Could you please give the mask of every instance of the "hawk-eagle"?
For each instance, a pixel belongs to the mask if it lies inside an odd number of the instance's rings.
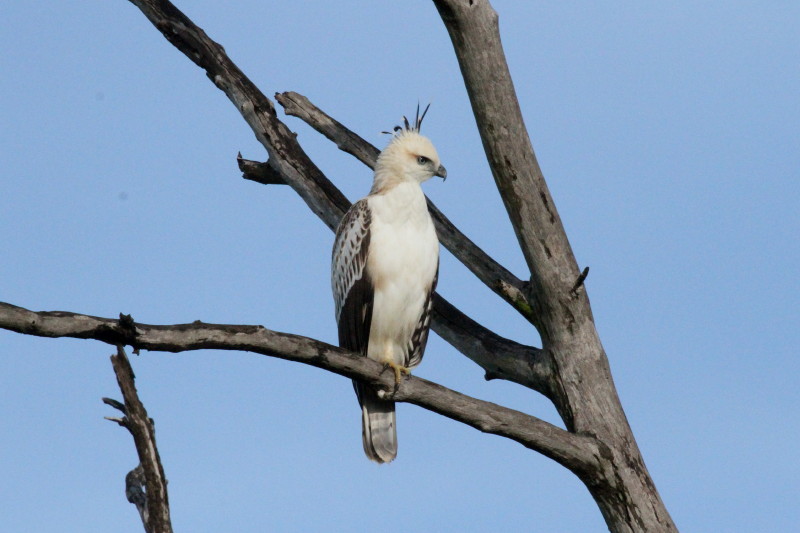
[[[420,184],[434,176],[446,177],[446,172],[431,141],[418,133],[425,111],[420,118],[418,109],[413,126],[404,116],[404,127],[396,127],[392,139],[377,159],[372,187],[369,195],[353,204],[338,225],[332,255],[332,285],[340,346],[393,367],[398,383],[402,374],[420,364],[426,345],[431,318],[432,300],[438,277],[439,244]],[[362,433],[364,450],[368,458],[379,463],[391,462],[397,455],[395,402],[381,400],[374,389],[355,380],[354,386],[362,412]]]

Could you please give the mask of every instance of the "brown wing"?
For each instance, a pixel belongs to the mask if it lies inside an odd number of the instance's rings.
[[[374,290],[366,268],[367,256],[369,250],[370,234],[369,230],[371,215],[366,199],[362,199],[351,206],[341,221],[337,230],[332,256],[332,267],[331,274],[339,341],[341,347],[366,355],[372,316]]]
[[[433,298],[438,280],[439,263],[437,262],[436,272],[433,279],[425,301],[422,312],[409,342],[407,352],[406,367],[412,368],[420,364],[426,347],[432,315]]]

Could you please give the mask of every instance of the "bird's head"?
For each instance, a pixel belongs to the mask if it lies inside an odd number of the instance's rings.
[[[404,117],[404,127],[397,126],[394,130],[393,137],[385,149],[380,153],[375,167],[376,177],[383,175],[392,180],[411,180],[421,183],[435,176],[446,178],[447,173],[432,142],[426,137],[422,136],[419,132],[422,121],[428,108],[426,108],[421,117],[417,109],[417,117],[413,125]]]

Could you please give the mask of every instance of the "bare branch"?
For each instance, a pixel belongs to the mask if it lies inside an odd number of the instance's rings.
[[[506,339],[485,328],[462,313],[454,306],[437,294],[435,298],[433,327],[440,336],[484,369],[486,379],[502,379],[514,382],[539,392],[552,400],[554,396],[552,380],[553,375],[552,362],[548,352]]]
[[[243,159],[240,152],[237,156],[237,163],[239,168],[243,173],[243,178],[263,184],[268,185],[285,185],[286,183],[281,174],[274,169],[269,163],[265,163]]]
[[[120,321],[66,312],[37,312],[0,302],[0,328],[36,336],[94,339],[113,344],[130,344],[139,349],[173,352],[206,349],[247,351],[307,364],[368,383],[382,390],[396,401],[411,403],[461,422],[485,432],[508,438],[553,459],[580,475],[599,468],[599,453],[592,438],[571,433],[530,415],[461,394],[437,384],[414,376],[409,377],[396,386],[393,372],[385,372],[385,367],[378,362],[311,338],[272,331],[260,326],[207,324],[199,322],[166,326],[135,323],[132,329],[120,325]],[[126,397],[126,409],[130,417],[131,408]]]
[[[527,301],[527,291],[526,284],[493,259],[465,235],[428,199],[428,206],[436,227],[437,235],[444,246],[487,286],[509,303],[529,321],[533,321],[531,306]],[[373,170],[379,153],[377,148],[314,105],[307,97],[295,92],[285,92],[275,94],[276,100],[283,106],[287,114],[300,118],[337,145],[342,150],[354,156]],[[510,287],[515,289],[513,298],[500,287]]]
[[[485,370],[487,379],[502,379],[514,382],[541,393],[552,399],[552,368],[549,355],[540,349],[518,343],[500,336],[473,320],[437,293],[434,302],[434,314],[432,327],[436,333]],[[261,183],[270,183],[272,172],[268,164],[239,158],[238,163],[244,178]],[[527,302],[518,286],[499,281],[497,285],[505,299],[515,302],[516,306],[524,306]]]
[[[231,100],[267,151],[270,157],[269,166],[302,197],[311,210],[333,230],[349,205],[348,200],[323,174],[302,149],[293,134],[277,117],[273,104],[229,58],[222,47],[207,36],[205,32],[195,24],[171,3],[165,0],[129,0],[137,6],[169,42],[205,71],[210,80]]]
[[[167,0],[131,0],[169,41],[200,67],[206,70],[208,76],[232,101],[256,134],[257,138],[267,150],[270,156],[269,162],[264,164],[252,162],[238,158],[239,165],[247,178],[262,183],[286,183],[293,187],[317,216],[333,230],[350,205],[349,201],[324,175],[303,151],[292,132],[277,118],[273,104],[238,68],[228,57],[222,47],[211,39],[187,17]],[[466,337],[460,344],[460,350],[479,344],[481,339],[474,339],[471,328],[464,326],[453,330]],[[513,285],[522,283],[509,272],[501,277]],[[484,358],[481,354],[464,353],[476,362]],[[436,320],[433,325],[435,331],[440,332]],[[542,385],[531,388],[542,391]],[[526,360],[522,364],[534,364]],[[496,339],[507,340],[495,335]],[[514,381],[524,382],[525,378]],[[439,316],[443,312],[437,309]],[[479,255],[476,260],[483,260]]]
[[[317,107],[306,97],[298,93],[289,91],[275,94],[275,98],[283,107],[286,114],[300,118],[314,129],[336,144],[339,149],[354,156],[354,157],[373,170],[380,150],[371,144]]]
[[[146,533],[172,533],[167,488],[167,482],[156,444],[154,425],[139,397],[134,382],[135,378],[132,368],[122,345],[117,344],[117,354],[110,357],[125,404],[104,397],[103,402],[125,413],[123,419],[111,419],[129,430],[134,440],[140,464],[126,476],[126,495],[129,501],[135,504],[143,521]],[[115,327],[122,336],[134,336],[132,320],[128,321],[121,316]],[[143,500],[142,485],[146,488]],[[78,328],[82,329],[86,324],[81,324]]]

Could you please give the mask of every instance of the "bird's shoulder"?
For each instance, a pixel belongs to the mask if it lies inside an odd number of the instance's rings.
[[[372,214],[367,196],[352,204],[341,220],[336,230],[335,243],[335,247],[345,239],[358,239],[363,238],[363,234],[368,228],[371,221]]]

